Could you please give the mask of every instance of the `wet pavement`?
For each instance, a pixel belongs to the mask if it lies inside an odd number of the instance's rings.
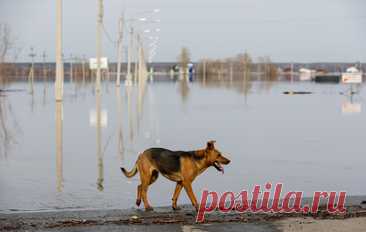
[[[56,231],[67,232],[71,231],[78,232],[90,232],[99,231],[103,232],[126,231],[151,232],[168,232],[172,231],[191,232],[204,232],[208,231],[213,232],[220,232],[224,231],[231,232],[242,232],[246,231],[257,232],[272,232],[279,231],[274,225],[264,224],[265,223],[260,224],[250,223],[245,224],[239,223],[216,223],[212,224],[192,225],[171,224],[161,225],[119,225],[97,226],[92,226],[65,228],[58,229],[54,230],[41,230],[51,232]]]
[[[323,210],[316,214],[307,214],[293,213],[289,214],[281,213],[237,213],[233,212],[225,214],[216,212],[206,215],[204,223],[200,224],[195,221],[196,214],[190,206],[186,205],[179,211],[174,211],[167,207],[156,208],[153,212],[146,212],[142,210],[131,209],[127,210],[85,210],[34,212],[12,213],[0,213],[0,231],[109,231],[184,231],[222,231],[223,228],[227,231],[284,231],[289,225],[294,226],[317,223],[324,224],[323,220],[332,225],[332,221],[344,224],[346,227],[353,223],[353,220],[357,220],[358,225],[366,224],[366,210],[359,206],[348,206],[346,214],[336,215],[330,214]]]

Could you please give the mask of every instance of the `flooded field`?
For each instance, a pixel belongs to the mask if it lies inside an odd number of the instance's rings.
[[[0,143],[0,211],[9,211],[73,209],[129,208],[134,206],[138,175],[129,180],[120,173],[120,166],[131,169],[139,153],[149,147],[162,147],[174,150],[191,150],[203,148],[207,140],[216,139],[218,148],[233,161],[225,169],[224,175],[211,168],[200,176],[193,186],[199,199],[202,188],[219,191],[251,189],[255,183],[262,185],[268,181],[284,183],[285,190],[301,190],[309,197],[316,190],[346,190],[349,195],[366,195],[366,187],[364,183],[366,158],[365,153],[366,119],[364,111],[366,94],[361,85],[358,93],[352,97],[342,94],[349,87],[341,84],[317,84],[310,82],[265,82],[255,81],[251,83],[233,82],[172,81],[167,80],[148,83],[144,92],[136,86],[116,88],[113,81],[103,83],[101,96],[96,95],[92,83],[85,84],[66,82],[64,86],[64,102],[55,104],[53,82],[35,82],[33,94],[29,94],[28,82],[13,82],[5,87],[9,90],[20,90],[0,93],[0,112],[2,136]],[[170,205],[175,184],[161,176],[148,192],[152,206]],[[283,91],[309,91],[313,94],[299,95],[284,95]],[[178,203],[189,203],[187,196],[183,193]]]

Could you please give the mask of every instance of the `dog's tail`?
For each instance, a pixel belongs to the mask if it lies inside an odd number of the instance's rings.
[[[136,175],[136,174],[138,171],[136,163],[133,168],[130,172],[125,169],[126,168],[121,167],[121,171],[123,172],[126,177],[130,178]]]

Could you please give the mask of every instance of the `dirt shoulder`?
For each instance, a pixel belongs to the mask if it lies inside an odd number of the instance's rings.
[[[334,219],[323,219],[323,220],[311,218],[310,216],[305,218],[290,218],[284,219],[274,223],[277,229],[284,232],[312,232],[316,231],[323,232],[329,231],[336,232],[352,231],[353,232],[364,232],[366,229],[366,217],[348,218],[340,220]]]

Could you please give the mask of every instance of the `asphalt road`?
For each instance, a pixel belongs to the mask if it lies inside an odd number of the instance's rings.
[[[86,231],[90,232],[97,231],[143,231],[162,232],[179,231],[183,232],[220,231],[244,231],[265,232],[282,231],[287,232],[302,231],[306,232],[325,231],[345,231],[364,232],[366,227],[366,208],[359,204],[348,205],[346,214],[337,215],[329,214],[324,209],[313,215],[309,214],[293,213],[289,214],[283,213],[239,213],[235,212],[223,214],[216,211],[206,216],[204,224],[197,224],[195,220],[196,214],[191,205],[183,206],[181,211],[174,211],[169,207],[158,207],[152,212],[148,212],[138,209],[128,209],[124,210],[118,209],[94,210],[65,210],[34,212],[0,212],[0,231],[69,231]],[[360,202],[359,199],[354,202]]]
[[[261,223],[263,224],[245,223],[246,224],[238,223],[215,223],[213,224],[191,225],[169,224],[155,225],[112,225],[90,226],[69,227],[63,228],[58,228],[47,230],[42,230],[40,231],[49,232],[59,231],[64,232],[101,232],[122,232],[126,231],[147,232],[171,232],[175,231],[186,232],[223,232],[221,231],[230,232],[241,232],[245,231],[258,232],[272,232],[279,231],[273,225],[267,224]]]

